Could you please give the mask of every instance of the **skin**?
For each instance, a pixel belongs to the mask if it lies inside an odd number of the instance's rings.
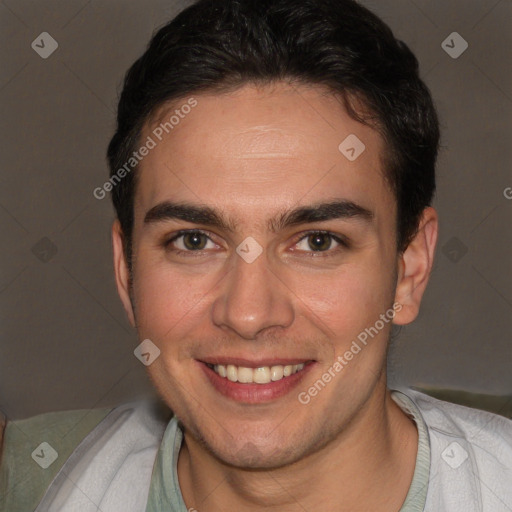
[[[403,254],[396,253],[396,201],[384,178],[381,159],[386,146],[378,132],[351,119],[337,98],[316,86],[292,86],[282,83],[269,87],[244,86],[236,92],[195,95],[199,105],[141,161],[135,203],[132,289],[122,247],[122,231],[117,220],[112,229],[117,287],[131,324],[137,328],[140,339],[150,338],[162,353],[147,369],[159,393],[184,424],[185,436],[178,463],[180,485],[187,507],[214,512],[222,510],[315,510],[321,502],[323,511],[398,511],[406,496],[414,471],[418,437],[414,422],[394,403],[386,386],[386,354],[391,326],[391,321],[306,406],[297,400],[297,393],[311,387],[364,330],[375,323],[395,302],[402,305],[393,322],[401,326],[415,320],[432,266],[438,230],[437,213],[430,207],[424,211],[417,235]],[[258,404],[241,403],[221,395],[198,368],[197,359],[228,355],[253,359],[259,357],[297,357],[316,361],[297,389],[274,401]],[[371,222],[346,218],[291,226],[275,232],[269,229],[268,220],[291,208],[343,198],[374,212]],[[234,222],[233,231],[178,220],[144,223],[145,213],[164,200],[210,206]],[[180,229],[203,229],[211,239],[201,253],[178,255],[176,249],[186,250],[183,238],[165,247],[165,242]],[[349,248],[322,238],[328,250],[317,251],[306,236],[309,230],[324,230],[349,238]],[[351,163],[337,148],[349,134],[356,134],[367,148]],[[250,235],[264,249],[261,255],[249,265],[234,250]],[[161,108],[157,117],[147,124],[141,140],[145,139],[163,116],[181,102]]]

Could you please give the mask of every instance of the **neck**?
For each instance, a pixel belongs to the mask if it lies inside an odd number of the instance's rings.
[[[320,502],[325,512],[333,511],[374,510],[397,512],[405,499],[414,471],[418,440],[416,425],[394,402],[389,391],[384,385],[381,390],[376,390],[349,424],[333,441],[316,452],[290,465],[269,470],[246,470],[226,465],[207,451],[186,433],[178,462],[178,471],[181,490],[188,507],[192,505],[200,511],[215,512],[232,508],[242,511],[261,508],[266,510],[286,512],[299,509],[316,510]]]

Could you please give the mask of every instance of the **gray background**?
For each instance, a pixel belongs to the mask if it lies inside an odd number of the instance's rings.
[[[121,80],[128,66],[142,53],[153,31],[177,12],[186,2],[152,0],[123,2],[118,0],[0,0],[0,100],[3,112],[1,127],[0,226],[2,237],[0,268],[0,409],[11,420],[51,410],[99,407],[153,394],[142,364],[132,355],[138,339],[126,320],[114,287],[109,234],[113,213],[108,197],[100,202],[91,193],[108,178],[104,154],[114,127],[114,113]],[[441,231],[435,267],[418,321],[402,329],[390,355],[390,384],[426,384],[499,394],[512,393],[512,237],[511,224],[512,200],[505,199],[504,190],[512,185],[511,163],[512,103],[511,65],[512,0],[469,1],[415,0],[375,0],[362,2],[381,16],[418,56],[424,78],[436,99],[443,130],[443,147],[439,163],[437,207],[441,217]],[[453,60],[440,45],[455,30],[470,44],[466,52]],[[43,32],[49,32],[60,47],[45,60],[30,45]]]

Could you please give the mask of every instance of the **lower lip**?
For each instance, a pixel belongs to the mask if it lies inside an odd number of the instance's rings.
[[[314,362],[307,363],[302,370],[288,377],[285,377],[278,381],[272,381],[266,384],[246,383],[233,382],[226,378],[222,377],[204,363],[197,361],[213,386],[218,392],[227,397],[238,402],[250,404],[264,403],[272,401],[284,396],[296,388],[305,376],[315,364]]]

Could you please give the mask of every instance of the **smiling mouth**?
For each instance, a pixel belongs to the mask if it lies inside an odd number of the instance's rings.
[[[286,365],[264,366],[256,368],[251,368],[229,364],[227,365],[206,363],[207,366],[220,376],[232,382],[236,382],[246,384],[268,384],[272,382],[277,382],[302,371],[307,363],[303,363],[292,365]]]

